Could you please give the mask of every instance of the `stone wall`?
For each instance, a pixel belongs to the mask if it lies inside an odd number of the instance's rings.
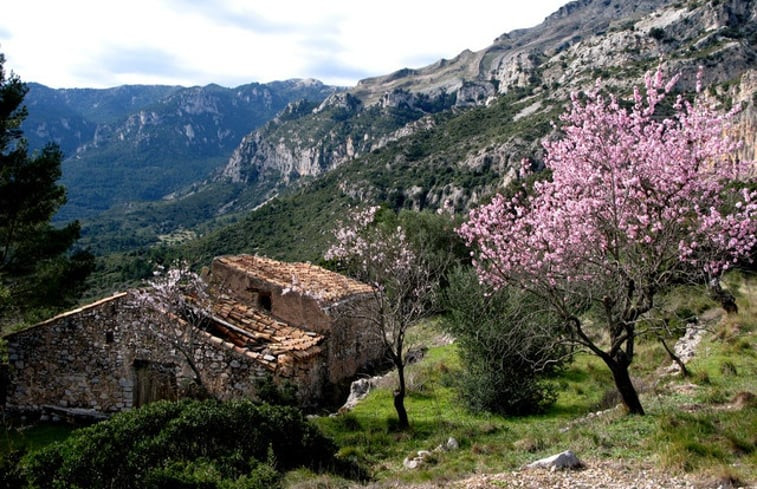
[[[178,331],[164,331],[129,300],[129,294],[122,293],[57,317],[23,331],[7,336],[9,357],[6,405],[12,409],[37,411],[47,406],[86,409],[107,413],[128,409],[134,406],[140,391],[138,369],[145,365],[159,366],[151,370],[171,373],[175,392],[166,392],[164,397],[182,397],[196,391],[193,372],[185,355],[172,344],[171,335]],[[254,397],[259,378],[276,373],[272,368],[256,361],[230,343],[197,329],[188,352],[201,376],[202,383],[213,396],[223,399]],[[318,364],[300,365],[288,372],[310,382],[308,376],[320,374]],[[317,394],[321,386],[316,383],[303,386],[305,392]],[[162,381],[164,387],[170,383],[165,376]]]
[[[330,382],[337,383],[353,377],[367,366],[372,365],[385,359],[384,342],[376,325],[364,317],[373,310],[372,298],[368,295],[359,295],[340,302],[329,308],[328,313],[332,323],[332,333],[328,340],[328,357],[327,362]]]
[[[326,365],[329,383],[337,384],[352,378],[363,368],[384,358],[383,342],[374,325],[367,320],[359,318],[374,309],[369,306],[361,307],[361,304],[371,300],[370,294],[357,294],[333,303],[321,303],[313,297],[294,292],[284,293],[281,287],[249,275],[243,271],[215,260],[212,265],[212,281],[239,300],[254,303],[262,292],[271,299],[271,315],[294,326],[327,336],[323,346],[326,351]]]
[[[276,318],[298,327],[321,334],[328,334],[331,329],[331,320],[324,312],[315,299],[294,292],[284,293],[281,287],[266,281],[258,279],[238,269],[229,266],[215,259],[211,266],[212,280],[214,284],[224,290],[230,292],[237,300],[262,307],[260,303],[261,292],[270,298],[270,308],[269,313]]]
[[[311,351],[281,351],[271,354],[246,348],[244,343],[233,344],[229,336],[214,331],[214,336],[174,318],[170,322],[139,306],[131,293],[121,293],[56,317],[25,330],[7,336],[9,357],[6,402],[7,408],[28,411],[40,411],[48,407],[85,410],[102,413],[118,412],[161,398],[173,399],[193,395],[204,390],[218,399],[255,398],[258,381],[269,376],[277,383],[288,381],[295,385],[302,405],[311,405],[329,397],[363,368],[383,357],[383,343],[374,326],[350,313],[369,296],[357,294],[337,302],[323,303],[306,294],[284,293],[281,288],[250,276],[239,270],[218,270],[214,268],[214,280],[219,280],[243,303],[269,310],[270,314],[291,326],[323,335],[325,339]]]

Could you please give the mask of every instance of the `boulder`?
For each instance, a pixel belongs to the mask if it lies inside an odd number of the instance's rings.
[[[453,437],[449,437],[446,443],[446,450],[451,451],[457,450],[459,448],[459,444],[457,440]]]
[[[348,411],[354,408],[361,400],[365,398],[375,385],[375,378],[363,378],[352,382],[350,388],[350,393],[344,405],[339,410],[340,413]]]
[[[584,465],[571,450],[567,450],[558,454],[532,462],[526,465],[526,468],[545,468],[551,471],[570,469],[574,470],[584,467]]]

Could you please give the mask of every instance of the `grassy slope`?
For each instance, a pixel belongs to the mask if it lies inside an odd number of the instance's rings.
[[[431,479],[439,483],[475,473],[508,471],[529,461],[572,448],[582,459],[623,459],[639,466],[654,466],[677,472],[694,472],[709,477],[732,477],[744,481],[757,481],[757,402],[753,399],[743,407],[735,407],[731,401],[741,392],[757,393],[757,276],[732,274],[727,281],[730,290],[736,291],[740,312],[720,321],[699,347],[699,354],[689,365],[693,377],[685,379],[678,376],[660,377],[658,368],[671,364],[660,345],[650,340],[640,342],[632,370],[648,415],[643,417],[626,417],[618,408],[595,417],[586,415],[614,404],[614,391],[609,372],[596,357],[579,354],[573,364],[553,380],[559,387],[559,401],[544,415],[516,418],[470,413],[458,399],[454,388],[456,375],[461,367],[454,345],[432,346],[422,361],[408,368],[409,397],[406,402],[412,426],[408,432],[396,432],[391,394],[396,377],[391,375],[350,413],[315,419],[318,426],[341,446],[341,455],[361,461],[379,481],[417,482]],[[32,450],[67,436],[68,430],[60,427],[41,426],[21,431],[10,430],[0,446],[0,453],[23,445]],[[667,308],[691,310],[703,316],[714,308],[701,289],[686,287],[671,293],[660,302]],[[328,475],[317,475],[301,470],[287,475],[287,486],[298,489],[347,487],[348,482]],[[460,450],[438,453],[422,468],[412,471],[402,468],[403,458],[420,450],[431,450],[452,435],[460,442]],[[438,323],[429,322],[414,329],[410,340],[413,345],[431,345],[439,335]]]
[[[571,366],[554,381],[561,387],[558,401],[547,414],[522,418],[509,418],[468,412],[457,398],[453,387],[456,372],[461,368],[453,345],[431,348],[426,358],[408,370],[410,393],[407,405],[412,425],[410,432],[396,432],[393,428],[395,414],[392,406],[390,385],[375,391],[350,413],[317,421],[323,430],[339,442],[344,456],[353,457],[367,464],[378,479],[397,479],[407,481],[448,480],[479,472],[500,472],[516,468],[527,462],[571,448],[583,459],[623,459],[680,472],[693,472],[712,477],[732,476],[743,481],[757,481],[757,403],[753,399],[746,407],[735,408],[731,401],[741,392],[757,393],[757,341],[757,277],[745,280],[735,275],[730,278],[731,287],[739,291],[740,314],[723,319],[700,346],[698,357],[689,364],[693,378],[660,377],[658,369],[671,363],[658,343],[647,340],[641,342],[633,370],[648,416],[630,417],[615,409],[598,416],[585,417],[590,413],[612,404],[614,389],[609,372],[595,356],[579,355]],[[422,469],[411,471],[402,468],[403,459],[419,450],[431,450],[445,441],[451,435],[460,442],[461,450],[439,453]],[[673,294],[667,302],[680,302],[699,311],[714,305],[689,291],[684,296]],[[293,487],[311,487],[305,477],[289,476]],[[332,480],[322,487],[339,487],[341,483]]]

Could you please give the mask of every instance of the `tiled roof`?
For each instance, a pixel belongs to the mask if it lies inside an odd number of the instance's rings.
[[[291,326],[275,319],[254,307],[243,304],[225,296],[215,298],[213,309],[215,317],[222,320],[215,325],[215,336],[220,335],[233,344],[238,351],[257,360],[271,370],[276,370],[277,364],[284,365],[311,357],[321,352],[320,344],[325,337],[314,332]]]
[[[351,295],[371,292],[372,288],[368,285],[345,276],[308,263],[294,262],[295,263],[281,262],[263,257],[248,255],[236,255],[216,258],[219,262],[237,269],[258,279],[271,283],[284,289],[289,288],[299,288],[307,294],[329,302],[335,301]]]

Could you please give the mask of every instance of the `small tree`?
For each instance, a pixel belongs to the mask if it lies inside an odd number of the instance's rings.
[[[583,97],[574,94],[570,108],[561,118],[564,123],[560,139],[546,142],[545,166],[552,171],[552,180],[535,184],[533,196],[520,195],[508,200],[500,196],[473,212],[459,231],[475,249],[479,277],[495,286],[512,285],[540,298],[564,322],[564,337],[600,357],[609,368],[622,399],[630,413],[645,413],[627,370],[632,362],[639,320],[653,308],[655,296],[670,284],[682,281],[716,282],[725,269],[748,255],[755,245],[757,193],[738,181],[753,178],[753,162],[738,161],[734,155],[740,144],[729,137],[729,122],[735,113],[720,114],[699,96],[693,104],[679,96],[673,104],[671,117],[661,117],[661,103],[670,92],[677,78],[666,83],[659,69],[655,76],[646,76],[646,96],[635,90],[631,109],[624,109],[616,98],[601,95],[599,81],[595,90]],[[590,309],[610,340],[604,341],[587,327],[585,315]]]
[[[373,291],[368,301],[355,302],[353,307],[346,314],[368,320],[383,341],[387,352],[398,374],[398,386],[394,393],[394,404],[402,430],[410,426],[404,403],[406,394],[405,367],[406,335],[408,328],[429,315],[433,305],[439,277],[446,267],[433,264],[435,255],[409,239],[403,226],[397,225],[394,219],[379,224],[376,218],[380,207],[371,207],[353,213],[335,231],[335,242],[325,254],[325,260],[332,260],[354,277],[373,286]]]
[[[148,287],[134,291],[131,302],[132,306],[147,312],[150,319],[149,324],[153,334],[173,347],[182,357],[192,372],[192,380],[199,396],[203,397],[208,394],[195,360],[195,352],[198,335],[209,326],[209,313],[211,305],[206,283],[195,273],[191,271],[186,263],[181,263],[167,270],[159,267],[154,274],[154,278],[147,282]]]
[[[472,267],[459,267],[450,274],[450,284],[443,294],[446,313],[443,325],[455,338],[464,369],[458,379],[461,396],[473,410],[494,412],[506,415],[524,415],[542,412],[554,402],[556,395],[547,377],[561,367],[570,352],[556,337],[560,323],[553,314],[543,313],[533,297],[513,288],[501,288],[495,290],[479,281]]]

